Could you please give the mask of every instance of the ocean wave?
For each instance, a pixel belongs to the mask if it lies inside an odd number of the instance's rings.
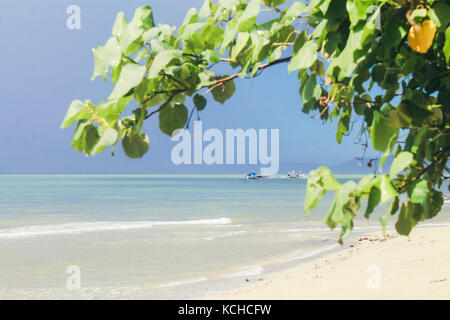
[[[230,237],[235,235],[247,233],[247,231],[243,230],[241,231],[239,231],[227,233],[211,237],[205,237],[197,240],[214,240],[216,239]]]
[[[196,278],[188,279],[184,280],[176,281],[165,284],[158,286],[159,287],[171,287],[183,285],[193,284],[201,282],[207,281],[208,279],[204,277],[200,277]]]
[[[241,268],[242,270],[237,272],[231,273],[226,275],[226,278],[246,277],[247,277],[260,275],[264,270],[265,269],[261,266],[257,265],[255,266],[245,267]]]
[[[47,236],[67,234],[75,234],[91,232],[106,231],[115,231],[137,229],[145,229],[152,228],[156,226],[183,225],[217,225],[230,224],[231,220],[228,218],[219,218],[215,219],[204,219],[180,221],[141,221],[127,222],[123,221],[111,222],[84,222],[47,225],[34,225],[0,230],[0,239],[8,239],[23,238],[39,236]]]
[[[305,251],[299,251],[291,255],[282,261],[282,263],[284,263],[311,258],[319,255],[332,250],[335,249],[340,246],[339,244],[336,244],[329,246],[315,250],[313,250],[307,253],[303,253]],[[298,252],[302,252],[303,254],[299,255]]]

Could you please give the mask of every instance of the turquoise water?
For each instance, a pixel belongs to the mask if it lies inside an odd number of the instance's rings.
[[[0,298],[85,298],[90,299],[119,298],[188,298],[202,295],[240,283],[245,279],[257,279],[280,264],[294,262],[337,247],[338,229],[332,232],[321,222],[331,200],[331,195],[327,196],[310,216],[305,216],[302,209],[306,180],[296,179],[272,179],[253,181],[242,180],[237,176],[104,176],[35,176],[0,176]],[[79,267],[81,284],[80,289],[68,290],[66,283],[69,276],[67,269],[70,265]],[[358,221],[354,235],[377,227],[377,218],[370,221]],[[439,221],[449,221],[447,206]]]

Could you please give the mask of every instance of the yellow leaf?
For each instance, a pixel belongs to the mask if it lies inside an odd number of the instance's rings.
[[[434,23],[430,20],[426,20],[419,24],[413,25],[410,29],[408,35],[408,42],[410,47],[415,51],[421,53],[426,53],[432,45],[436,32],[436,27]]]

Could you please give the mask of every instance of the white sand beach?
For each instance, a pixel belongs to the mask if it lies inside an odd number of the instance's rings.
[[[270,274],[239,289],[225,292],[212,296],[205,299],[450,299],[450,226],[434,226],[432,227],[416,227],[409,237],[400,236],[393,230],[389,231],[385,240],[379,232],[358,239],[357,244],[351,247],[347,242],[346,249],[277,273]]]

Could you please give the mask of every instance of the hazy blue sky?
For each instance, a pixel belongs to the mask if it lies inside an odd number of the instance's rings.
[[[116,148],[116,156],[111,157],[107,151],[93,158],[74,151],[70,145],[73,127],[61,131],[59,127],[70,102],[75,99],[90,99],[95,103],[105,100],[112,90],[111,83],[106,83],[100,78],[90,81],[93,69],[92,47],[104,44],[109,37],[117,12],[123,11],[130,20],[136,7],[145,4],[152,6],[156,22],[179,26],[190,7],[200,7],[204,0],[160,0],[156,1],[110,0],[41,0],[3,0],[0,15],[0,37],[2,41],[0,56],[0,173],[167,173],[193,170],[189,167],[174,168],[170,160],[170,150],[174,145],[167,136],[159,132],[156,118],[145,124],[145,131],[150,135],[150,152],[141,160],[132,160],[124,156],[121,146]],[[336,123],[323,125],[320,120],[314,120],[301,112],[301,104],[295,72],[288,76],[286,64],[265,70],[263,75],[253,80],[237,80],[238,89],[234,97],[222,106],[208,98],[208,108],[200,114],[205,128],[257,128],[280,128],[280,163],[288,166],[292,163],[319,163],[336,164],[350,160],[361,154],[361,147],[354,144],[354,137],[345,137],[342,145],[337,145],[335,138]],[[73,3],[81,7],[81,30],[66,29],[67,7]],[[227,168],[205,166],[205,172],[223,172]],[[233,166],[232,170],[236,172],[245,171],[244,167]]]

